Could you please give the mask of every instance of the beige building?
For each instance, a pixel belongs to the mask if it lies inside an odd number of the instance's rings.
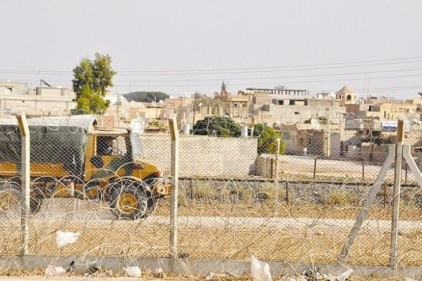
[[[306,155],[311,156],[320,156],[336,158],[340,157],[341,151],[341,140],[339,132],[328,131],[310,124],[293,124],[291,125],[281,125],[280,129],[282,138],[285,141],[286,154],[303,154],[305,147],[306,149]]]
[[[346,109],[343,102],[338,100],[333,97],[325,97],[319,98],[310,96],[308,91],[302,90],[289,89],[282,87],[277,87],[274,89],[259,89],[247,88],[248,95],[253,95],[250,114],[251,113],[255,119],[255,123],[265,123],[269,126],[283,124],[293,124],[297,123],[302,124],[315,120],[326,125],[339,125],[344,123],[344,118],[346,114]]]
[[[407,120],[411,120],[418,123],[421,119],[422,105],[422,99],[418,99],[406,100],[389,100],[381,101],[377,103],[367,105],[366,116],[368,118],[372,118],[380,120],[397,120],[400,118]]]
[[[69,115],[72,109],[76,108],[75,95],[70,89],[55,87],[37,87],[35,90],[29,89],[27,83],[23,82],[18,82],[4,81],[0,83],[0,114],[14,115],[19,111],[24,110],[28,116],[62,115]]]
[[[168,118],[168,116],[164,113],[171,114],[170,112],[165,110],[165,103],[163,102],[156,103],[154,102],[150,103],[132,102],[127,101],[125,97],[122,94],[108,93],[105,98],[105,99],[110,101],[110,106],[104,114],[104,120],[108,120],[105,126],[110,127],[119,127],[124,125],[130,123],[130,121],[139,116],[143,118],[148,122],[149,120],[158,119]]]
[[[357,99],[357,94],[351,88],[346,85],[344,87],[337,92],[335,94],[335,98],[343,104],[356,104],[358,100]]]

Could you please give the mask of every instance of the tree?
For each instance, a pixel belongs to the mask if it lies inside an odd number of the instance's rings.
[[[221,93],[226,93],[227,91],[227,87],[225,82],[223,80],[221,87]]]
[[[103,55],[96,53],[93,61],[88,58],[85,58],[81,60],[80,64],[73,69],[73,74],[74,78],[72,81],[73,89],[76,94],[77,110],[86,114],[89,113],[96,113],[104,110],[108,108],[109,102],[104,99],[107,88],[113,86],[112,79],[116,73],[111,67],[111,57],[108,55]]]
[[[285,143],[280,137],[280,134],[271,127],[267,126],[264,124],[258,124],[254,126],[254,128],[253,135],[258,137],[258,149],[257,147],[258,154],[267,153],[275,154],[277,151],[277,139],[280,138],[280,147],[279,153],[284,155],[285,151]]]
[[[163,100],[163,101],[171,97],[167,94],[162,92],[157,92],[153,91],[151,92],[141,91],[138,91],[129,93],[123,95],[128,101],[143,102],[158,102],[159,100]]]
[[[234,120],[228,117],[218,116],[208,117],[204,119],[196,122],[193,127],[193,131],[194,135],[211,135],[209,136],[215,135],[219,137],[239,137],[241,132],[240,125],[235,123]]]

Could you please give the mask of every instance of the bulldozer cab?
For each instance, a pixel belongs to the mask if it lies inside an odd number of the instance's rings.
[[[85,177],[87,181],[93,178],[107,178],[115,176],[124,176],[132,173],[125,171],[125,166],[129,166],[132,161],[132,156],[129,136],[127,130],[119,129],[112,130],[98,130],[92,131],[88,137],[85,159]]]
[[[85,181],[89,181],[94,179],[107,180],[111,178],[132,177],[147,182],[152,179],[160,177],[161,173],[155,165],[143,159],[142,158],[142,148],[139,135],[137,133],[131,132],[125,129],[115,129],[111,130],[98,130],[92,131],[89,135],[85,155],[85,163],[84,167],[85,175]]]

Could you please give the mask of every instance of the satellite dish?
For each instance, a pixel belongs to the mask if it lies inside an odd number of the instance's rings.
[[[419,95],[422,96],[422,92],[418,92]]]

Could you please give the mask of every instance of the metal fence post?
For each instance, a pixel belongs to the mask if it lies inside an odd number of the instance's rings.
[[[405,163],[405,176],[404,183],[406,184],[407,183],[408,169],[408,165],[409,164]]]
[[[384,200],[383,198],[384,202],[383,204],[384,208],[385,208],[387,204],[387,184],[388,183],[384,182],[383,189],[383,194]]]
[[[350,232],[345,244],[342,249],[337,261],[342,264],[344,264],[349,254],[350,250],[353,245],[355,240],[358,235],[362,225],[368,213],[370,208],[375,200],[375,198],[384,180],[387,173],[394,161],[394,157],[393,152],[394,146],[390,144],[389,148],[389,152],[377,177],[374,184],[369,191],[368,195],[363,207],[362,207]]]
[[[21,181],[22,187],[21,206],[21,247],[20,254],[23,256],[29,253],[28,245],[29,239],[29,232],[28,219],[30,212],[30,140],[29,129],[25,113],[20,111],[17,116],[21,137]]]
[[[172,267],[174,267],[174,262],[177,255],[177,230],[178,196],[178,187],[179,153],[179,137],[176,120],[173,118],[169,119],[169,123],[171,138],[171,165],[172,187],[171,197],[170,208],[171,206],[170,215],[170,252]]]
[[[317,163],[317,159],[315,156],[314,160],[313,175],[313,179],[316,179],[316,171]]]
[[[397,258],[398,254],[397,244],[398,234],[399,212],[400,194],[401,185],[402,169],[403,146],[404,130],[404,121],[399,119],[398,121],[397,138],[395,161],[394,185],[393,194],[393,211],[392,215],[391,236],[390,261],[390,265],[393,269],[397,269],[398,262]]]

